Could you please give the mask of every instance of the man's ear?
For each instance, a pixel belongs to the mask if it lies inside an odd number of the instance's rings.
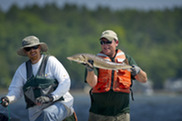
[[[27,55],[26,51],[23,49],[24,53]]]
[[[116,46],[118,46],[119,42],[118,40],[114,41],[116,42]]]

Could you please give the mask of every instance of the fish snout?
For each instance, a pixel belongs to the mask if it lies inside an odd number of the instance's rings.
[[[67,57],[68,60],[73,60],[72,57]]]

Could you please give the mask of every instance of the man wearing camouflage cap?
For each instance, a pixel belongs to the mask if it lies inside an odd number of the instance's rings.
[[[101,49],[103,50],[96,55],[98,56],[106,60],[106,61],[110,61],[118,63],[124,63],[128,64],[132,66],[131,70],[122,70],[124,69],[116,70],[109,70],[97,68],[94,72],[94,68],[88,65],[86,65],[87,70],[86,81],[92,88],[90,92],[91,102],[91,104],[89,116],[89,121],[130,121],[129,106],[129,97],[131,82],[132,84],[131,80],[135,79],[139,81],[140,82],[145,83],[147,80],[147,76],[145,72],[138,66],[136,64],[133,58],[128,55],[126,55],[122,50],[115,48],[118,46],[119,42],[117,34],[113,31],[111,30],[107,30],[103,32],[102,32],[101,36],[99,40],[101,45]],[[89,60],[90,64],[91,64],[95,63],[91,60]]]

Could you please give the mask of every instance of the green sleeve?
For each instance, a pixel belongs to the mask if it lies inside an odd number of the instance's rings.
[[[129,65],[137,65],[134,59],[132,58],[134,57],[129,56],[131,55],[126,54],[125,55],[128,60]],[[132,78],[131,76],[132,80],[135,80],[135,77],[132,76]]]
[[[133,58],[134,57],[129,56],[131,55],[125,54],[126,58],[128,59],[129,65],[137,65],[137,64]]]

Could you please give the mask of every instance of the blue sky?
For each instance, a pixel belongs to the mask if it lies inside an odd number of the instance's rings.
[[[18,6],[23,7],[26,5],[28,5],[37,4],[41,6],[45,4],[46,3],[50,3],[55,2],[58,6],[62,7],[65,3],[69,3],[74,4],[81,6],[84,5],[90,9],[94,9],[97,8],[98,4],[100,6],[106,6],[114,10],[129,8],[136,9],[144,10],[159,9],[170,8],[168,9],[174,8],[174,6],[182,7],[182,0],[0,0],[0,7],[1,9],[6,11],[13,3],[16,3]]]

